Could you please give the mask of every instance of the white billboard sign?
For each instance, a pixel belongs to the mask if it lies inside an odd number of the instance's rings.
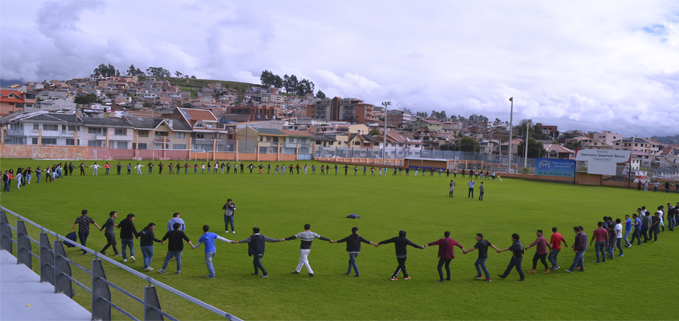
[[[628,162],[632,151],[616,150],[587,149],[577,151],[576,160],[577,161],[602,162],[607,163],[621,163]]]

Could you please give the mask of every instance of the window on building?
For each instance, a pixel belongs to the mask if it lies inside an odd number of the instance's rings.
[[[70,146],[74,146],[74,142],[75,140],[71,138],[72,139],[66,139],[66,145]]]
[[[357,146],[361,144],[359,143],[361,142],[358,141],[354,142],[354,145],[358,145]]]
[[[204,134],[200,133],[197,133],[196,135],[196,139],[200,139],[200,140],[204,139]]]
[[[43,130],[48,131],[59,131],[59,125],[49,124],[43,124]]]
[[[147,148],[147,144],[145,143],[140,143],[138,147],[138,149],[143,150],[141,149],[146,150]],[[132,149],[137,149],[137,145],[136,143],[132,143]]]
[[[199,122],[201,121],[197,122],[196,123],[194,126],[196,128],[203,128],[205,127],[203,123],[204,122]]]
[[[33,130],[37,131],[38,130],[40,129],[40,125],[38,124],[33,124]]]
[[[219,134],[213,134],[211,135],[212,139],[220,140],[219,139]]]
[[[183,132],[175,132],[175,138],[185,138],[185,133]]]
[[[128,143],[129,142],[116,142],[116,149],[127,149]]]
[[[156,131],[155,134],[156,137],[166,137],[168,136],[168,132],[164,131]]]
[[[38,138],[32,138],[32,145],[38,145]]]
[[[141,137],[148,137],[149,135],[149,131],[147,130],[138,130],[138,136]]]
[[[106,131],[105,128],[94,128],[90,127],[89,129],[88,127],[88,133],[90,134],[103,135],[105,132]]]
[[[105,141],[93,140],[88,140],[88,146],[91,147],[102,147],[104,142]]]
[[[186,149],[187,145],[185,144],[173,144],[173,148],[171,149],[180,150]]]
[[[114,131],[114,135],[117,136],[126,136],[127,134],[127,129],[123,128],[116,128]]]

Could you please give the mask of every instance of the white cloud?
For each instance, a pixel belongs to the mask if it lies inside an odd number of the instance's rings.
[[[261,71],[267,69],[280,75],[291,74],[310,79],[327,94],[358,98],[377,105],[386,100],[392,101],[392,107],[407,107],[413,110],[445,110],[448,115],[482,114],[509,120],[509,96],[516,98],[514,119],[531,118],[535,121],[559,125],[563,129],[612,130],[627,134],[675,134],[679,113],[679,3],[660,0],[636,1],[382,1],[345,2],[341,1],[258,1],[238,2],[204,1],[0,1],[0,72],[3,79],[22,78],[26,80],[61,79],[85,76],[100,63],[112,63],[123,72],[131,63],[142,69],[155,66],[207,78],[257,82]]]

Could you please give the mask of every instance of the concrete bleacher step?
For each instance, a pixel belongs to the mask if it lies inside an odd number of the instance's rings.
[[[40,276],[22,264],[17,264],[17,259],[7,251],[1,249],[0,254],[0,320],[90,320],[93,314],[62,293],[54,293],[54,286],[47,282],[41,283]]]

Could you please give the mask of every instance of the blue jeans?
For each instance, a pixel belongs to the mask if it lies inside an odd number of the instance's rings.
[[[631,244],[632,243],[634,243],[634,240],[637,239],[638,243],[638,245],[641,245],[641,241],[640,237],[641,235],[640,230],[639,228],[635,228],[632,234]]]
[[[610,259],[614,259],[615,242],[609,242],[607,247],[607,251],[609,255]]]
[[[576,266],[579,266],[580,267],[580,271],[584,271],[583,256],[585,252],[585,250],[581,250],[576,252],[573,263],[569,270],[572,271],[574,270]]]
[[[520,276],[520,278],[522,281],[525,277],[523,272],[521,268],[522,258],[518,258],[512,257],[508,266],[506,270],[502,275],[501,278],[506,278],[515,266]]]
[[[486,266],[486,262],[487,258],[477,258],[477,259],[474,264],[477,270],[477,275],[480,276],[482,275],[482,271],[485,273],[486,279],[490,279],[489,273]]]
[[[89,235],[89,232],[86,233],[78,232],[78,236],[80,240],[81,245],[82,245],[86,247],[86,242]],[[83,250],[83,253],[85,253],[87,252]]]
[[[621,246],[621,244],[622,238],[617,238],[616,241],[616,245],[619,250],[619,255],[623,255],[623,250]]]
[[[121,239],[122,251],[122,255],[123,259],[127,259],[127,247],[131,248],[130,249],[130,256],[134,256],[134,239]]]
[[[225,231],[228,232],[230,223],[231,227],[232,232],[235,231],[234,224],[234,216],[232,215],[230,216],[224,216],[225,226]]]
[[[41,174],[37,174],[37,182],[35,183],[39,183],[40,182]]]
[[[351,272],[352,266],[354,270],[356,275],[359,275],[359,272],[356,261],[356,257],[357,257],[359,253],[349,253],[350,255],[349,263],[348,268],[348,272],[346,273],[351,273]]]
[[[152,167],[149,167],[149,174],[152,174]]]
[[[627,246],[631,245],[629,240],[629,236],[632,231],[631,230],[627,231],[627,229],[624,233],[623,238],[625,242],[625,246]]]
[[[149,268],[153,258],[154,248],[153,246],[140,246],[143,256],[144,268]]]
[[[215,272],[213,264],[213,257],[215,256],[216,252],[217,251],[213,251],[211,252],[205,252],[205,259],[207,267],[208,272],[210,277],[215,277]]]
[[[670,219],[669,217],[669,230],[672,231],[673,231],[675,226],[676,226],[676,219],[675,217],[671,217]]]
[[[549,254],[548,257],[548,259],[552,265],[552,269],[553,268],[559,265],[557,263],[557,258],[560,251],[560,249],[552,249]]]
[[[600,262],[600,254],[603,258],[603,261],[606,262],[606,255],[605,250],[606,242],[604,241],[598,242],[600,241],[596,241],[595,243],[596,261],[596,262]]]
[[[161,270],[165,271],[168,265],[171,258],[174,257],[176,258],[177,267],[176,271],[180,272],[181,266],[181,261],[182,251],[168,251],[166,255],[165,260],[163,266]]]
[[[268,275],[267,271],[264,268],[261,262],[261,260],[263,256],[263,254],[258,254],[260,255],[254,255],[253,257],[254,273],[257,274],[258,274],[259,271],[257,270],[261,270],[264,276]]]

